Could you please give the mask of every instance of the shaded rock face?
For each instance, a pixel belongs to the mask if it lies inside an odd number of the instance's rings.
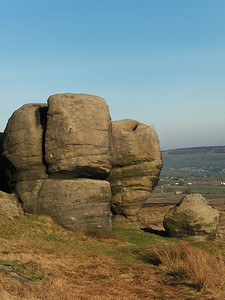
[[[84,230],[93,229],[99,229],[108,231],[112,231],[111,214],[110,210],[111,190],[108,181],[88,179],[77,179],[75,180],[47,180],[43,185],[40,191],[37,206],[37,212],[50,214],[58,223],[67,228],[72,230],[76,230],[80,229]]]
[[[7,126],[5,130],[5,136],[3,144],[3,154],[10,162],[14,166],[16,170],[16,181],[27,180],[32,180],[40,178],[46,178],[46,168],[43,162],[43,121],[44,117],[42,115],[46,112],[47,108],[46,104],[25,104],[25,105],[13,113],[13,114],[9,120]]]
[[[210,206],[207,201],[202,195],[198,194],[191,194],[182,198],[180,202],[174,208],[170,209],[166,215],[165,214],[163,225],[167,232],[169,236],[176,237],[186,237],[190,236],[202,240],[215,240],[218,226],[219,222],[219,211]]]
[[[64,227],[71,230],[87,230],[92,229],[108,231],[112,230],[111,214],[110,209],[111,191],[109,183],[103,180],[83,179],[65,180],[67,179],[48,179],[46,180],[40,180],[19,182],[17,188],[20,198],[23,203],[24,209],[28,212],[34,212],[40,214],[45,214],[49,215],[58,223]]]
[[[5,192],[10,193],[14,191],[15,185],[15,170],[13,166],[8,160],[7,158],[3,156],[3,145],[4,137],[5,137],[4,133],[0,133],[0,190]]]
[[[112,148],[111,119],[109,113],[108,107],[104,99],[96,96],[77,94],[61,94],[51,96],[48,100],[49,109],[46,135],[45,142],[45,158],[48,165],[48,172],[51,178],[65,178],[84,177],[102,179],[106,178],[109,174],[111,168],[112,152]]]
[[[107,180],[111,183],[112,192],[111,211],[116,215],[122,215],[126,217],[132,218],[136,217],[143,203],[148,199],[158,182],[160,172],[162,165],[161,154],[157,135],[150,127],[134,120],[122,120],[113,122],[112,123],[112,128],[114,144],[113,161],[113,167],[110,175]]]

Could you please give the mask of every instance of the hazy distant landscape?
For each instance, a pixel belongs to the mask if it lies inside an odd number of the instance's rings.
[[[166,201],[171,200],[175,201],[180,198],[178,194],[201,193],[208,199],[225,198],[225,146],[214,146],[212,147],[205,147],[187,148],[163,151],[162,153],[163,165],[158,185],[149,201],[155,201],[156,196],[162,198]]]
[[[163,163],[162,176],[185,176],[202,177],[206,178],[208,177],[212,178],[214,177],[223,179],[225,176],[225,146],[215,146],[213,147],[205,147],[187,148],[172,150],[163,151],[162,153]]]

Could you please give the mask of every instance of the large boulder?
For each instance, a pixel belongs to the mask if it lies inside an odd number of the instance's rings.
[[[71,180],[51,179],[46,180],[26,181],[18,182],[17,189],[19,194],[20,200],[23,204],[25,211],[41,214],[46,214],[50,216],[58,223],[64,227],[71,230],[95,230],[111,231],[112,229],[110,206],[111,194],[110,184],[107,181],[90,179],[75,179]]]
[[[131,219],[136,217],[143,203],[148,199],[156,185],[157,185],[162,164],[161,154],[157,135],[150,127],[137,121],[128,119],[126,120],[116,121],[112,122],[112,128],[114,144],[113,161],[113,167],[110,175],[107,180],[111,183],[112,192],[111,211],[116,215],[122,215]]]
[[[47,119],[47,127],[45,141],[45,158],[48,165],[48,171],[50,178],[63,178],[65,179],[79,177],[102,179],[106,178],[109,174],[111,168],[112,152],[112,144],[111,121],[107,104],[104,99],[96,96],[81,94],[60,94],[51,96],[48,100],[49,109]]]
[[[46,169],[43,156],[43,143],[46,119],[47,108],[46,104],[26,104],[15,111],[9,120],[5,132],[5,136],[3,144],[3,154],[16,169],[16,181],[27,180],[31,180],[41,178],[46,178]]]
[[[202,195],[198,194],[191,194],[183,197],[179,203],[173,208],[169,210],[167,214],[165,215],[163,224],[169,236],[174,237],[186,237],[190,236],[198,239],[205,240],[215,240],[219,221],[220,212],[209,205],[206,199]]]

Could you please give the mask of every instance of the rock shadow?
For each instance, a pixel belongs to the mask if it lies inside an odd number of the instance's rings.
[[[141,228],[142,231],[147,232],[152,234],[156,234],[156,235],[164,237],[168,237],[168,235],[166,231],[164,230],[157,230],[150,228]]]

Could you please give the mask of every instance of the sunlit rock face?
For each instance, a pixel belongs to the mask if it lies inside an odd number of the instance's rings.
[[[48,172],[51,178],[62,178],[81,177],[103,179],[109,175],[111,169],[112,153],[112,143],[111,120],[108,107],[104,99],[96,96],[81,94],[61,94],[51,96],[48,101],[47,127],[45,141],[45,157],[48,167]]]
[[[124,120],[112,122],[112,128],[114,145],[113,158],[113,167],[110,175],[108,179],[111,185],[112,191],[112,195],[111,208],[114,215],[122,215],[129,218],[135,218],[140,210],[143,203],[148,199],[158,182],[160,171],[162,167],[162,161],[158,138],[156,134],[151,127],[134,120],[127,119]]]

